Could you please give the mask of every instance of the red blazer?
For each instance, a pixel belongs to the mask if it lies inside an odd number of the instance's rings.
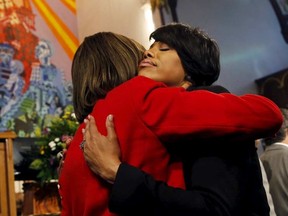
[[[156,179],[167,182],[171,186],[184,188],[184,183],[181,162],[170,162],[170,156],[161,142],[174,143],[181,138],[195,140],[199,139],[212,140],[229,135],[229,139],[242,139],[243,137],[258,138],[274,134],[280,127],[283,119],[280,111],[276,105],[269,100],[261,96],[253,95],[236,96],[228,93],[216,94],[202,90],[188,92],[183,88],[167,88],[164,84],[144,77],[138,76],[114,89],[104,99],[97,102],[92,113],[97,122],[98,129],[102,134],[106,134],[105,121],[108,114],[113,114],[115,126],[122,153],[122,161],[137,167],[150,174]],[[70,145],[66,155],[64,167],[59,180],[60,192],[62,199],[62,216],[86,216],[114,215],[108,211],[108,197],[111,186],[95,175],[87,166],[79,146],[83,138],[81,130],[83,127],[83,123],[77,131]]]

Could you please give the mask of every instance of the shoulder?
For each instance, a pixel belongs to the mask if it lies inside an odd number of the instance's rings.
[[[142,76],[137,76],[133,78],[124,83],[123,82],[123,86],[134,86],[143,87],[147,86],[148,87],[155,86],[162,87],[166,87],[166,85],[164,83],[155,81],[149,78]]]
[[[266,147],[265,152],[273,151],[277,151],[282,152],[280,153],[287,152],[288,154],[288,145],[286,144],[277,142],[277,143],[272,144]]]
[[[137,95],[138,98],[139,96],[140,95],[145,96],[146,94],[151,92],[153,90],[160,88],[165,88],[167,87],[164,83],[155,81],[149,78],[142,76],[137,76],[127,81],[110,91],[108,95],[117,95],[121,94],[122,96],[129,95]]]

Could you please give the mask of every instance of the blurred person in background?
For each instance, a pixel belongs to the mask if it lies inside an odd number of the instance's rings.
[[[279,131],[277,132],[275,137],[271,137],[264,139],[265,149],[263,153],[260,157],[266,172],[269,183],[270,188],[270,192],[274,203],[275,209],[277,216],[288,216],[288,128],[288,109],[281,109],[283,114],[284,118],[283,124]]]

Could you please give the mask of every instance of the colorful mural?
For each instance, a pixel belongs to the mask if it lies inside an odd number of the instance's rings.
[[[48,1],[42,0],[0,0],[0,131],[11,130],[15,131],[18,137],[39,137],[44,129],[48,127],[52,119],[63,115],[65,108],[72,105],[72,86],[70,74],[70,69],[73,56],[79,44],[77,37],[75,0],[52,0]]]

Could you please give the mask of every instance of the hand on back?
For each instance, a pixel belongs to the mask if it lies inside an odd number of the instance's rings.
[[[120,159],[121,155],[120,148],[118,143],[117,136],[114,129],[113,116],[109,115],[106,120],[107,136],[103,136],[98,130],[95,120],[93,116],[89,115],[87,119],[84,120],[85,124],[85,130],[84,128],[83,133],[85,140],[85,142],[83,150],[85,159],[88,165],[93,172],[97,175],[101,177],[108,182],[113,183],[115,179],[118,168],[121,163]]]

